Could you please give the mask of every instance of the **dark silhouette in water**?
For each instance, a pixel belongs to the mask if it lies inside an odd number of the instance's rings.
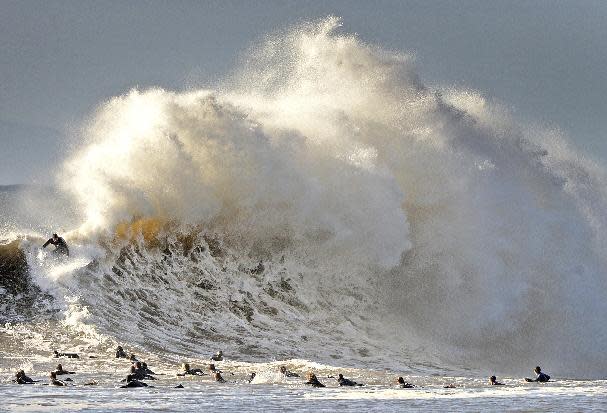
[[[54,350],[54,357],[57,358],[63,357],[72,358],[80,358],[78,354],[74,353],[61,353],[56,350]]]
[[[57,380],[57,377],[55,371],[51,372],[49,376],[50,380],[50,385],[59,386],[66,386],[66,384],[62,381]]]
[[[401,388],[413,388],[416,387],[412,384],[404,381],[403,377],[398,377],[397,382],[398,386]]]
[[[62,364],[58,364],[55,373],[57,375],[62,375],[71,374],[75,374],[75,372],[71,371],[64,370],[62,366]]]
[[[525,381],[530,382],[543,382],[541,383],[547,382],[550,380],[550,376],[542,372],[540,366],[536,366],[534,370],[537,376],[536,379],[525,378]]]
[[[199,369],[191,369],[189,363],[183,363],[182,366],[183,373],[178,373],[177,376],[194,375],[203,376],[201,375],[206,375],[203,370]]]
[[[122,388],[126,388],[143,387],[151,387],[153,386],[148,386],[147,384],[139,380],[131,374],[128,374],[125,380],[126,384],[120,387]]]
[[[128,356],[126,352],[125,352],[121,346],[118,346],[116,352],[116,358],[128,358]]]
[[[285,366],[280,366],[279,370],[281,374],[282,374],[286,377],[300,377],[299,374],[288,371]]]
[[[58,254],[63,254],[61,255],[69,256],[69,249],[66,242],[65,241],[62,237],[60,237],[55,233],[54,233],[51,238],[46,241],[42,247],[46,248],[47,245],[51,244],[55,246],[55,248],[54,252]]]
[[[310,372],[306,374],[307,381],[304,383],[313,387],[326,387],[325,385],[320,382],[314,373]]]
[[[363,384],[358,384],[360,383],[355,382],[343,377],[343,374],[340,373],[337,380],[339,384],[339,386],[363,386]]]
[[[31,377],[26,376],[24,370],[19,370],[15,375],[15,377],[14,382],[18,384],[32,384],[36,382],[30,378]]]
[[[489,380],[491,386],[492,385],[504,385],[504,383],[497,382],[496,376],[491,376]]]

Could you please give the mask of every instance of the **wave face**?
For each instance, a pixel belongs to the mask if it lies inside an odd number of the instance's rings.
[[[75,257],[85,264],[50,277],[34,252],[27,254],[37,280],[50,280],[45,289],[76,295],[87,312],[87,322],[116,339],[135,342],[151,351],[191,354],[220,347],[246,358],[299,356],[353,363],[414,366],[429,362],[445,367],[518,371],[540,364],[573,376],[603,376],[607,363],[600,344],[607,338],[605,322],[606,193],[604,170],[572,149],[557,132],[521,125],[504,109],[471,90],[437,90],[422,83],[410,56],[367,45],[355,36],[341,33],[338,19],[330,18],[274,35],[255,48],[218,90],[197,90],[180,93],[157,89],[130,92],[102,104],[82,132],[83,143],[68,159],[58,182],[71,197],[84,222],[68,235]]]

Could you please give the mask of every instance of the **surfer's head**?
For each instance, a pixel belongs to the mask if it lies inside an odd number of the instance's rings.
[[[534,370],[536,374],[538,374],[542,371],[541,370],[540,366],[536,366]]]
[[[343,379],[343,374],[340,373],[338,376],[338,379]]]
[[[185,371],[189,371],[190,370],[190,366],[189,363],[183,363],[182,365],[182,369]]]
[[[403,377],[398,377],[397,382],[399,384],[403,384],[405,383]]]
[[[286,374],[286,370],[287,371],[285,366],[280,366],[279,370],[282,374]]]
[[[57,233],[53,233],[52,236],[52,237],[54,240],[58,239],[58,235]]]
[[[61,371],[63,370],[62,365],[63,364],[58,364],[56,368],[57,371]]]

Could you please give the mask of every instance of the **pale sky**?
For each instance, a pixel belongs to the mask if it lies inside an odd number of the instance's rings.
[[[365,42],[415,54],[419,73],[425,83],[438,86],[466,86],[506,104],[520,118],[562,129],[579,148],[603,162],[607,160],[607,3],[603,1],[185,1],[0,1],[0,184],[48,182],[54,166],[69,149],[65,138],[94,107],[109,97],[123,93],[134,87],[158,86],[179,90],[195,84],[212,86],[233,68],[241,54],[267,33],[288,27],[298,22],[334,15],[342,17],[345,31],[358,34]]]

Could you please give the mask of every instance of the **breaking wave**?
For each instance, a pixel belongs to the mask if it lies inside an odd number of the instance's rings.
[[[29,268],[19,273],[62,301],[66,319],[75,314],[102,334],[161,353],[195,354],[206,348],[222,348],[245,359],[295,357],[355,364],[413,367],[429,363],[443,367],[512,371],[541,363],[556,371],[582,376],[604,374],[607,363],[600,344],[607,339],[605,322],[606,193],[604,170],[571,148],[558,132],[520,124],[505,109],[472,90],[429,88],[419,79],[411,56],[364,44],[357,36],[341,33],[339,19],[330,18],[273,35],[252,51],[218,89],[174,92],[161,89],[133,90],[102,104],[83,127],[80,146],[70,154],[57,181],[83,221],[65,236],[75,252],[72,264],[45,264],[48,257],[36,249],[39,239],[25,238],[20,244]]]

